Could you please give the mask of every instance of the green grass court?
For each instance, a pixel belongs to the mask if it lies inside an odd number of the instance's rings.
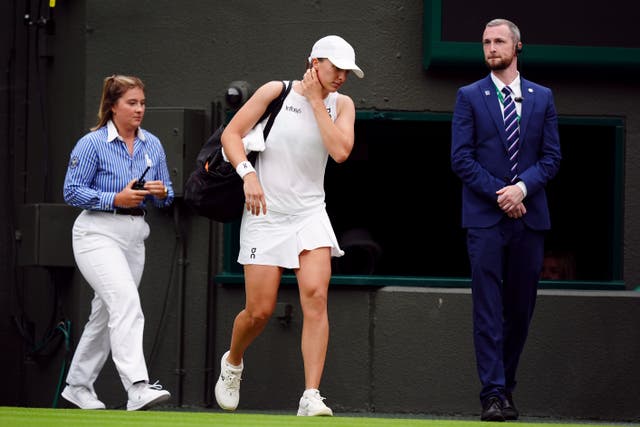
[[[640,426],[640,424],[622,423],[574,422],[538,421],[521,420],[516,422],[491,423],[469,420],[459,420],[442,418],[392,417],[378,417],[349,415],[329,417],[304,418],[293,415],[277,415],[261,413],[231,413],[196,411],[198,412],[161,410],[153,411],[129,412],[122,410],[85,411],[77,409],[57,409],[6,407],[0,407],[0,427],[125,427],[129,426],[134,427],[214,427],[222,426],[247,427],[302,427],[306,426],[355,427],[367,426],[376,427],[476,427],[496,425],[505,426],[536,427],[632,426]]]

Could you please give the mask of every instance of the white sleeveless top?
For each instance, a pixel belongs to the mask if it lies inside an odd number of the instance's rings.
[[[323,143],[311,105],[305,97],[297,93],[292,89],[285,100],[265,143],[266,149],[259,154],[255,168],[266,197],[267,211],[298,215],[324,208],[325,204],[324,179],[328,153]],[[339,94],[333,91],[323,100],[332,121],[336,120],[336,104]]]

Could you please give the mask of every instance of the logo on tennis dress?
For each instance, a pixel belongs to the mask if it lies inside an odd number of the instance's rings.
[[[302,113],[302,109],[300,108],[296,108],[292,106],[285,106],[286,111],[292,112],[297,114],[301,114]]]
[[[251,250],[250,259],[255,259],[256,257],[255,253],[256,255],[257,248],[251,248]]]

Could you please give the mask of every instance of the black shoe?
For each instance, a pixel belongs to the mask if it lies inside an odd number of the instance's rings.
[[[509,421],[513,420],[517,420],[519,417],[519,412],[515,405],[511,394],[507,394],[505,398],[502,403],[502,410],[504,419]]]
[[[505,421],[505,418],[503,412],[502,400],[496,396],[491,396],[487,398],[483,404],[483,408],[481,416],[481,421]]]

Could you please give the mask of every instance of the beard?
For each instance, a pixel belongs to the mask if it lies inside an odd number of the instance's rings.
[[[495,71],[504,70],[508,68],[513,62],[513,57],[503,58],[502,57],[498,58],[485,59],[485,63],[490,70]]]

